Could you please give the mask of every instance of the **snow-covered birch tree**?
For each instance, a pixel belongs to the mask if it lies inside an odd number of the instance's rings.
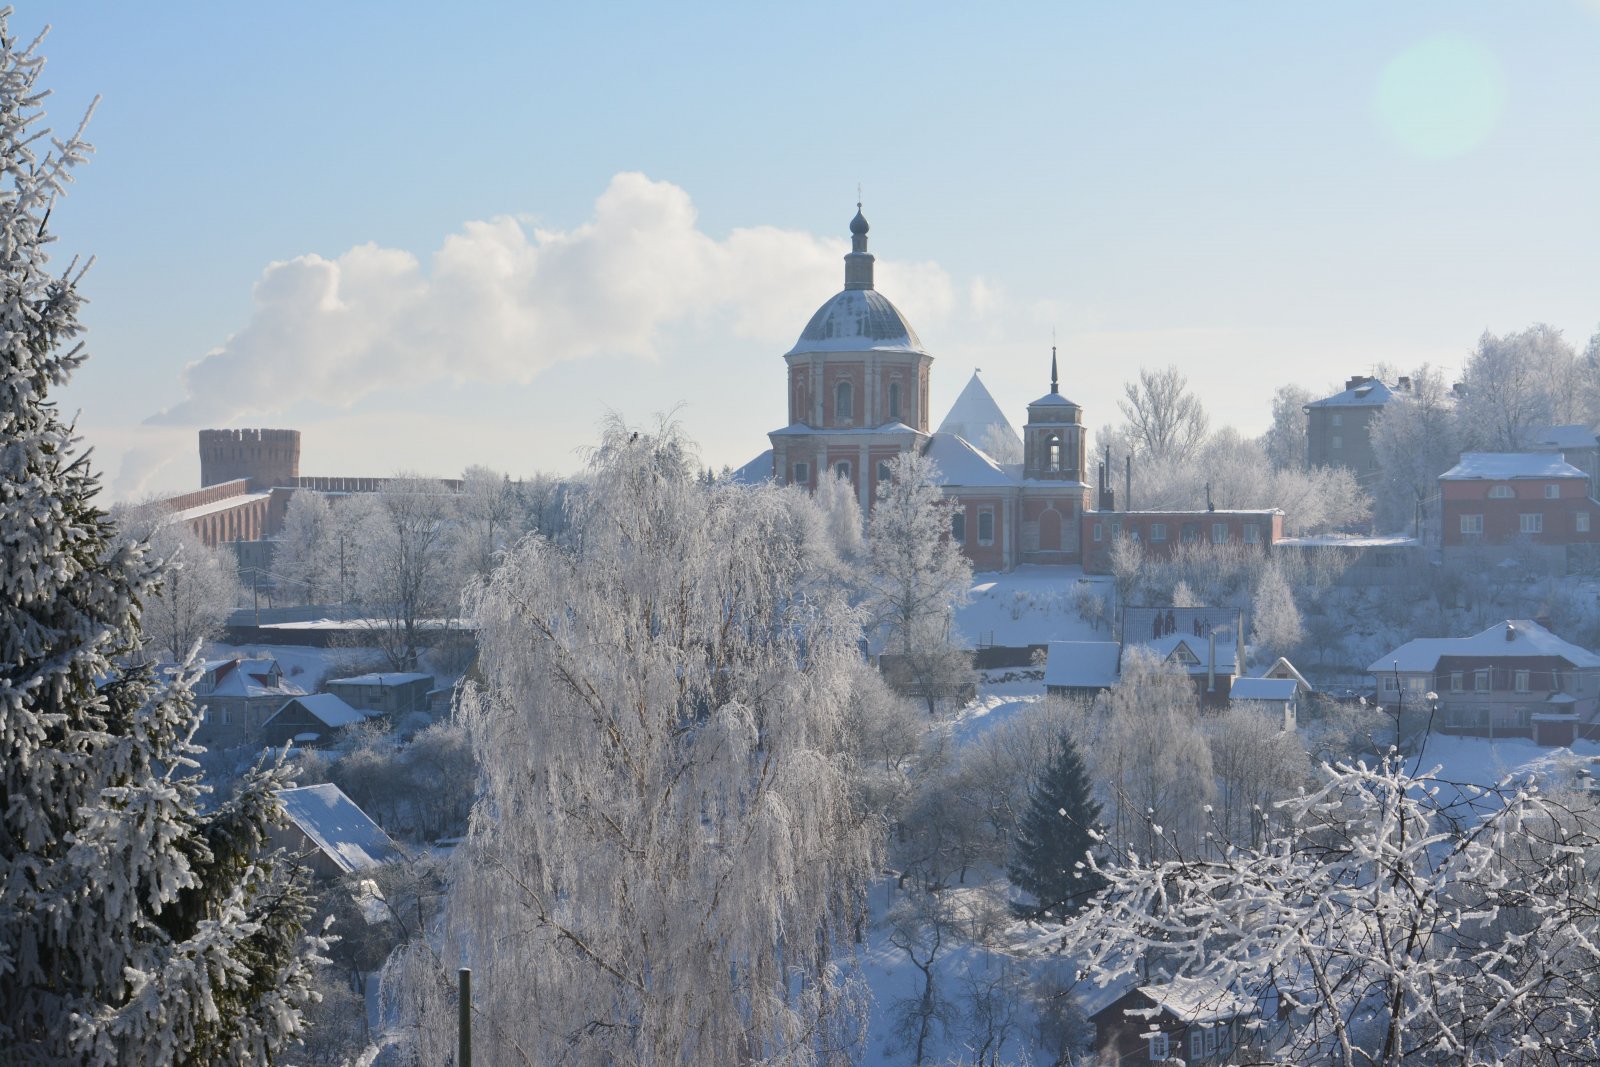
[[[1533,776],[1510,777],[1489,790],[1443,781],[1433,773],[1411,774],[1392,758],[1377,766],[1323,765],[1320,786],[1277,805],[1277,820],[1258,847],[1230,843],[1222,852],[1155,861],[1129,856],[1102,866],[1109,890],[1065,926],[1063,950],[1081,961],[1086,980],[1105,985],[1124,976],[1203,976],[1236,993],[1280,1003],[1283,1009],[1255,1020],[1250,1063],[1400,1066],[1406,1064],[1518,1065],[1592,1063],[1600,1059],[1600,889],[1592,874],[1600,848],[1600,822],[1591,796],[1549,794]]]
[[[159,685],[145,668],[123,666],[142,649],[141,612],[164,580],[160,565],[141,543],[118,540],[114,526],[94,502],[99,484],[48,397],[85,359],[78,322],[80,269],[49,272],[47,221],[75,166],[90,151],[81,133],[54,141],[42,125],[39,39],[23,47],[11,33],[8,12],[0,15],[0,545],[0,852],[0,1059],[9,1064],[256,1064],[272,1062],[298,1032],[308,995],[310,946],[299,938],[308,909],[298,885],[260,855],[268,828],[279,816],[276,770],[253,773],[233,799],[204,811],[190,740],[198,720],[186,677]]]
[[[122,539],[143,542],[155,557],[165,562],[163,578],[157,593],[146,603],[142,619],[149,652],[181,662],[199,645],[220,636],[230,613],[237,607],[241,591],[237,562],[231,547],[209,547],[187,526],[174,520],[167,508],[157,505],[113,509],[112,516]]]
[[[396,670],[414,670],[418,661],[421,627],[441,616],[455,617],[459,590],[450,586],[446,550],[446,528],[454,502],[441,482],[411,474],[399,474],[387,480],[382,491],[346,505],[362,508],[360,527],[362,561],[355,581],[360,604],[385,653]]]
[[[903,669],[903,677],[924,696],[931,714],[939,695],[956,690],[973,675],[953,624],[954,609],[968,599],[972,570],[958,543],[949,535],[954,502],[942,495],[938,465],[916,451],[901,452],[889,465],[890,478],[881,483],[867,529],[867,557],[863,570],[866,607],[884,648]]]
[[[845,960],[883,828],[853,802],[852,762],[843,749],[851,662],[858,658],[859,622],[834,582],[812,579],[829,553],[813,503],[796,490],[696,483],[690,449],[673,426],[637,434],[614,419],[608,426],[574,515],[569,548],[535,536],[521,542],[470,600],[480,633],[482,683],[461,702],[480,767],[479,796],[450,894],[444,970],[419,946],[408,960],[424,1062],[443,1062],[454,1039],[455,1012],[439,981],[461,953],[474,965],[480,1064],[804,1064],[842,1061],[859,1036],[860,988]]]

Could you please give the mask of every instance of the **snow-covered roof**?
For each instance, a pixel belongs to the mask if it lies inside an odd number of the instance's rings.
[[[1179,661],[1185,658],[1177,652],[1181,645],[1197,663],[1185,662],[1191,673],[1209,670],[1212,663],[1211,642],[1207,636],[1194,636],[1185,632],[1131,642],[1150,649],[1162,660]],[[1236,651],[1232,627],[1225,633],[1217,633],[1215,643],[1215,669],[1228,674],[1236,670]]]
[[[1439,659],[1446,656],[1471,657],[1501,661],[1531,657],[1559,657],[1575,667],[1600,667],[1600,655],[1563,640],[1532,620],[1517,619],[1500,622],[1475,635],[1459,638],[1428,638],[1414,639],[1382,657],[1366,669],[1374,674],[1398,670],[1404,673],[1430,672],[1436,669]]]
[[[1559,454],[1546,452],[1515,452],[1511,453],[1463,453],[1458,464],[1439,476],[1439,480],[1507,480],[1529,478],[1587,478],[1583,471],[1564,461]]]
[[[1051,641],[1048,645],[1044,679],[1044,685],[1073,688],[1112,688],[1117,684],[1120,644],[1113,641]]]
[[[202,696],[244,697],[291,696],[302,695],[304,690],[284,678],[275,660],[268,657],[256,659],[234,659],[207,661],[204,665],[205,677],[211,686]],[[279,676],[276,685],[271,684],[271,676],[275,670]]]
[[[773,479],[773,449],[767,449],[748,463],[733,471],[731,479],[735,484],[752,485],[765,484]]]
[[[886,297],[872,289],[845,289],[826,301],[812,316],[795,345],[786,355],[822,352],[888,351],[925,354],[922,344],[904,316]]]
[[[1175,977],[1163,983],[1140,986],[1137,991],[1151,1000],[1160,1008],[1184,1023],[1190,1024],[1223,1021],[1249,1014],[1253,1009],[1251,1002],[1232,993],[1224,986],[1206,979]]]
[[[990,427],[998,427],[1011,438],[1020,442],[1020,436],[979,378],[979,372],[975,371],[938,427],[937,432],[957,435],[969,441],[983,442]]]
[[[316,785],[278,790],[288,817],[316,847],[345,872],[372,869],[401,856],[400,851],[391,838],[336,785],[325,783]]]
[[[838,428],[815,428],[802,423],[792,423],[782,428],[769,432],[769,436],[793,436],[860,435],[883,434],[924,436],[915,429],[901,422],[891,422],[874,427],[867,426]]]
[[[1031,402],[1028,406],[1032,408],[1041,407],[1079,407],[1058,392],[1052,391]]]
[[[1567,424],[1547,427],[1533,436],[1535,445],[1542,448],[1572,449],[1595,448],[1600,445],[1594,430],[1584,424]]]
[[[270,498],[271,492],[257,492],[255,493],[243,493],[223,498],[219,500],[189,508],[173,513],[172,518],[177,521],[187,521],[242,506],[249,503]]]
[[[339,729],[375,716],[377,712],[355,709],[334,693],[318,693],[291,699],[264,721],[263,726],[269,725],[288,708],[297,704],[318,720],[331,729]]]
[[[937,464],[945,485],[962,486],[1011,487],[1017,484],[1014,478],[989,456],[958,435],[941,432],[933,435],[923,453]]]
[[[1281,538],[1273,543],[1274,549],[1282,547],[1331,547],[1357,549],[1379,547],[1421,547],[1421,542],[1418,538],[1395,534],[1387,535],[1357,536],[1337,534],[1321,534]]]
[[[1300,683],[1291,678],[1282,678],[1243,677],[1234,679],[1230,691],[1230,700],[1242,700],[1278,702],[1286,702],[1295,700]]]
[[[411,672],[383,672],[328,680],[325,684],[330,685],[342,684],[349,685],[383,686],[388,687],[410,684],[420,680],[433,681],[433,675]]]
[[[1306,408],[1345,407],[1380,407],[1385,405],[1397,395],[1390,387],[1380,380],[1373,379],[1349,388],[1337,394],[1308,404]]]

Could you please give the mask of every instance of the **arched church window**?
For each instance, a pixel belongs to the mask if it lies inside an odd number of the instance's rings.
[[[1051,472],[1059,472],[1061,468],[1061,441],[1059,435],[1051,434],[1047,439],[1047,470]]]
[[[850,381],[839,381],[836,387],[835,402],[835,418],[840,420],[853,418],[853,387]]]
[[[901,387],[899,382],[890,382],[888,389],[888,418],[897,420],[901,418]]]

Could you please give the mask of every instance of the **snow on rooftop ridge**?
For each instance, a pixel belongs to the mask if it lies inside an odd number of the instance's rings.
[[[1308,404],[1307,408],[1320,408],[1340,406],[1359,407],[1380,407],[1385,405],[1397,396],[1393,389],[1381,380],[1372,379],[1344,390],[1334,395]]]
[[[1163,983],[1140,986],[1138,992],[1147,997],[1159,1007],[1181,1021],[1189,1024],[1224,1021],[1248,1014],[1253,1006],[1250,1002],[1234,994],[1221,984],[1200,978],[1174,977]]]
[[[1521,478],[1586,478],[1584,471],[1566,462],[1558,453],[1542,452],[1472,452],[1462,454],[1459,463],[1440,476],[1440,480],[1509,480]]]
[[[1114,641],[1050,641],[1047,647],[1047,656],[1043,681],[1045,685],[1073,688],[1113,688],[1117,684],[1121,645]]]
[[[1020,436],[985,386],[976,370],[938,427],[937,432],[957,435],[969,441],[983,442],[990,427],[999,425],[1007,435],[1020,443]]]
[[[1559,448],[1593,448],[1600,447],[1600,442],[1594,430],[1584,424],[1565,424],[1546,427],[1534,435],[1534,443],[1539,446]]]
[[[749,462],[732,472],[730,478],[735,484],[746,485],[762,485],[774,480],[773,459],[773,449],[767,449]]]
[[[1240,677],[1232,682],[1229,695],[1231,700],[1289,701],[1296,697],[1300,684],[1293,678]]]
[[[1017,481],[989,456],[959,435],[940,432],[932,436],[923,454],[937,463],[944,485],[961,486],[1012,487]]]
[[[316,785],[278,790],[278,794],[287,816],[311,842],[344,871],[368,870],[400,857],[400,851],[392,839],[336,785],[324,783]]]
[[[325,684],[394,686],[407,684],[424,679],[430,681],[434,680],[432,675],[414,672],[382,672],[328,680]]]
[[[331,729],[346,727],[376,716],[381,713],[356,709],[336,695],[331,693],[319,693],[290,699],[263,722],[263,727],[271,723],[291,705],[298,704],[314,717]]]
[[[1384,656],[1367,668],[1367,672],[1378,674],[1397,670],[1404,673],[1433,672],[1442,656],[1456,656],[1506,660],[1529,657],[1560,657],[1575,667],[1600,667],[1600,655],[1566,641],[1531,619],[1502,620],[1478,634],[1459,638],[1421,638],[1410,641]]]

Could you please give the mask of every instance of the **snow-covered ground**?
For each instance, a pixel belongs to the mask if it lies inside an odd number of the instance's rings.
[[[1081,589],[1100,595],[1108,606],[1115,601],[1110,578],[1083,575],[1081,567],[1024,565],[1012,571],[974,574],[970,601],[956,612],[956,626],[962,635],[976,645],[1023,646],[1057,640],[1079,640],[1104,639],[1108,629],[1103,623],[1098,632],[1076,612],[1075,599]]]

